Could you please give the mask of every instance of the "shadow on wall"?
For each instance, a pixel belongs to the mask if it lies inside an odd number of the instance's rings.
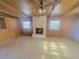
[[[79,17],[75,17],[73,22],[74,22],[72,25],[71,35],[72,39],[73,39],[78,42],[79,42]]]

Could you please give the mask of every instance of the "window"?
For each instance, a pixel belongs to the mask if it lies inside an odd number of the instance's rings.
[[[0,17],[0,29],[6,29],[6,25],[5,18],[4,17]]]
[[[60,21],[58,20],[50,20],[49,25],[50,30],[59,30],[60,28]]]
[[[30,29],[31,27],[31,22],[29,21],[23,21],[23,28],[26,29]]]

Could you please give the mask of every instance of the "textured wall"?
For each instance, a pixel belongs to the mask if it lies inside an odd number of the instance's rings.
[[[20,27],[22,35],[29,35],[27,36],[32,35],[32,19],[27,17],[24,17],[20,18]],[[24,21],[30,21],[31,23],[31,28],[29,29],[24,29],[23,26],[22,22]]]
[[[70,33],[73,20],[72,19],[74,18],[70,17],[56,17],[54,18],[48,19],[47,26],[47,36],[56,37],[69,37]],[[54,30],[50,30],[48,24],[49,26],[49,21],[51,20],[55,20],[55,19],[60,21],[60,29],[56,31]]]
[[[20,33],[18,21],[17,19],[5,17],[7,29],[0,29],[0,42],[7,41],[8,39],[16,37],[20,35]]]
[[[73,24],[72,28],[71,33],[71,38],[78,42],[79,42],[79,17],[74,17],[73,23],[72,26]]]

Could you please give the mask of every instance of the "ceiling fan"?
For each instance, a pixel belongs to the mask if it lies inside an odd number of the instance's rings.
[[[49,0],[48,4],[47,2],[46,4],[46,0],[39,0],[39,13],[42,14],[46,12],[46,8],[50,6],[52,6],[52,12],[54,8],[59,2],[60,4],[61,0]],[[50,13],[51,15],[51,12]]]

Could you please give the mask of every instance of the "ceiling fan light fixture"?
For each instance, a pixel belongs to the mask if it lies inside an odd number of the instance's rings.
[[[39,13],[42,14],[42,10],[40,9],[39,8]]]
[[[60,5],[58,4],[59,2],[59,0],[54,0],[48,4],[43,0],[39,0],[39,9],[38,9],[40,14],[41,14],[45,13],[48,6],[52,6],[51,9],[52,10],[48,12],[51,14],[53,13],[51,12],[56,13],[60,12]]]
[[[39,13],[42,14],[46,12],[46,9],[41,10],[43,9],[39,9]]]

